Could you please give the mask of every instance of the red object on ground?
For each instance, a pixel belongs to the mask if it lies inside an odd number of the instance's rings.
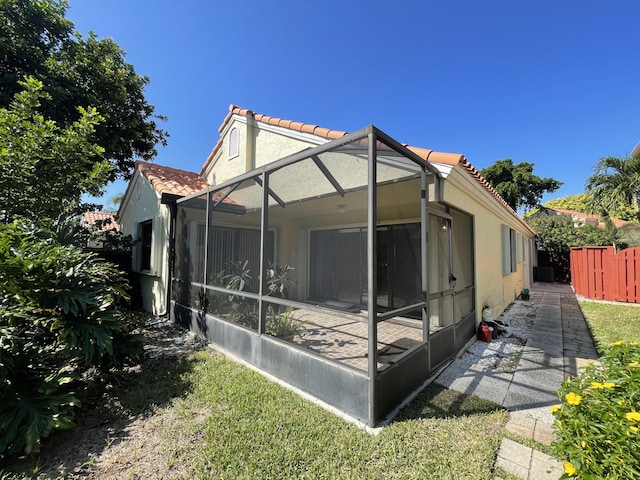
[[[478,328],[478,339],[485,342],[490,343],[492,338],[491,333],[487,324],[483,322],[481,322]]]

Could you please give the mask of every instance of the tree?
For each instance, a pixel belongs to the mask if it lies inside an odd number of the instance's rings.
[[[497,160],[493,165],[480,170],[480,174],[484,177],[513,209],[517,211],[521,207],[529,209],[537,206],[545,192],[551,193],[559,188],[563,183],[552,178],[542,178],[533,174],[534,164],[525,162],[514,165],[512,159]]]
[[[618,228],[616,234],[616,239],[621,248],[625,248],[640,247],[640,225],[636,222],[631,222]]]
[[[572,195],[550,200],[543,204],[544,207],[570,210],[572,211],[586,213],[590,211],[591,207],[591,195],[583,193],[583,194]]]
[[[586,192],[593,195],[593,211],[598,213],[603,212],[608,215],[621,204],[631,207],[636,214],[636,218],[640,221],[640,158],[629,156],[625,158],[617,157],[603,157],[596,162],[593,174],[586,180]]]
[[[17,93],[9,108],[0,108],[0,217],[6,223],[21,216],[43,225],[62,214],[73,212],[80,204],[80,195],[84,193],[96,195],[105,184],[112,168],[109,162],[102,157],[103,149],[89,140],[101,119],[94,107],[86,110],[79,107],[79,119],[62,129],[54,122],[40,114],[41,103],[49,100],[50,96],[42,91],[42,82],[30,78],[21,83],[25,91]]]
[[[42,115],[54,121],[62,128],[71,125],[82,117],[76,107],[95,107],[103,119],[92,134],[92,141],[105,149],[101,157],[112,161],[114,168],[109,174],[109,181],[118,177],[129,178],[136,159],[151,160],[157,153],[155,147],[158,143],[165,145],[168,134],[157,126],[156,121],[165,118],[155,115],[153,106],[146,101],[143,91],[150,79],[137,74],[132,66],[126,62],[124,51],[111,39],[99,39],[91,32],[86,39],[75,31],[73,23],[64,17],[69,3],[65,0],[0,0],[0,102],[0,106],[7,107],[21,87],[19,82],[27,76],[33,76],[43,82],[43,91],[50,95],[52,101],[43,108]]]
[[[593,199],[593,194],[587,193],[582,194],[572,195],[551,200],[542,205],[545,207],[570,210],[583,213],[603,213],[594,208]],[[630,206],[622,202],[618,202],[608,213],[610,217],[627,221],[636,220],[636,211]]]
[[[536,233],[536,239],[537,249],[547,253],[550,263],[556,267],[556,277],[564,281],[569,277],[568,262],[571,247],[588,246],[615,245],[615,227],[604,229],[591,225],[583,225],[576,227],[571,217],[562,215],[563,216],[529,217],[526,221]]]

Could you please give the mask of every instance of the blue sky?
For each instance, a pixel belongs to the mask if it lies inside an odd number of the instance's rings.
[[[217,129],[232,103],[259,113],[352,132],[372,123],[401,142],[425,148],[463,154],[478,170],[504,158],[535,163],[534,174],[564,181],[563,187],[543,200],[581,193],[598,157],[627,155],[640,140],[640,28],[640,3],[636,0],[565,0],[557,1],[479,0],[415,1],[350,0],[315,2],[301,0],[224,2],[197,0],[71,0],[67,15],[83,35],[93,30],[100,37],[112,37],[127,53],[126,60],[151,81],[145,92],[158,113],[169,117],[163,127],[171,134],[168,147],[160,148],[156,163],[198,172],[219,137]],[[121,181],[108,189],[105,200],[127,188]]]

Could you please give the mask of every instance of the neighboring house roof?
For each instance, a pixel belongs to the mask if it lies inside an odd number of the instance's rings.
[[[85,212],[82,216],[82,225],[86,227],[91,227],[99,221],[106,222],[96,231],[101,232],[109,230],[113,230],[120,231],[120,225],[116,221],[114,213],[102,212]],[[107,220],[110,220],[110,223],[106,223]]]
[[[580,220],[587,224],[591,224],[600,228],[605,228],[604,218],[598,215],[591,214],[565,209],[546,207],[542,207],[542,211],[553,212],[558,215],[571,216],[574,220]],[[609,218],[615,227],[620,227],[630,222],[615,218]]]
[[[438,163],[451,166],[459,165],[483,187],[487,192],[494,197],[531,232],[535,233],[518,215],[469,161],[462,155],[435,151],[403,144],[407,148],[424,160],[431,163]],[[255,113],[251,110],[231,104],[228,112],[218,129],[221,134],[234,115],[245,116],[250,116],[257,122],[288,129],[299,132],[312,134],[330,140],[340,138],[348,134],[348,132],[329,129],[313,125]],[[222,146],[222,136],[212,150],[201,169],[200,175],[204,175],[207,169]]]

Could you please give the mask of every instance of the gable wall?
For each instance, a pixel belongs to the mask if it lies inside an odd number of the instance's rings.
[[[208,170],[205,174],[205,179],[212,184],[219,184],[253,169],[262,166],[311,146],[325,143],[326,139],[312,135],[293,132],[286,129],[262,124],[253,120],[242,117],[232,119],[222,133],[222,145]],[[230,133],[233,128],[237,128],[239,136],[239,156],[229,159],[229,149]]]

